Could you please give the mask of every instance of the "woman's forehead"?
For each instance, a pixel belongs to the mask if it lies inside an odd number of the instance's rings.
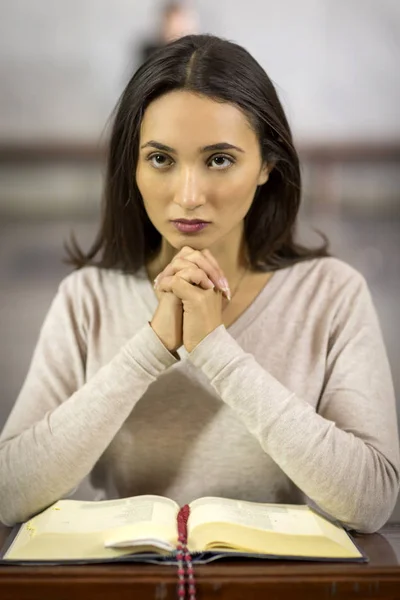
[[[200,147],[223,141],[238,145],[251,143],[255,142],[255,135],[246,116],[239,108],[232,104],[215,100],[186,91],[174,91],[157,98],[146,109],[141,125],[141,143],[153,139],[163,142],[171,146],[185,140],[191,146]],[[163,140],[157,140],[162,135]]]

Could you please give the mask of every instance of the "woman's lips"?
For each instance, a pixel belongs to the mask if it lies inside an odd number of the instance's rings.
[[[172,223],[176,228],[179,231],[183,233],[194,233],[198,232],[202,230],[210,224],[207,222],[199,222],[197,221],[193,222],[173,221]]]

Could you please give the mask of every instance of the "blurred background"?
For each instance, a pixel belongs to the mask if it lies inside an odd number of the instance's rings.
[[[302,162],[304,182],[304,198],[300,222],[300,237],[311,243],[318,240],[313,228],[320,228],[330,237],[332,252],[361,271],[368,281],[378,311],[391,364],[396,391],[400,399],[400,168],[400,3],[396,0],[307,0],[250,0],[225,3],[208,0],[185,2],[177,9],[157,0],[71,0],[60,2],[49,0],[0,0],[0,382],[0,430],[5,422],[24,379],[42,321],[61,279],[70,271],[63,263],[63,243],[73,229],[84,248],[91,243],[98,223],[104,165],[104,150],[109,130],[109,116],[132,71],[158,46],[187,32],[210,32],[243,44],[264,67],[275,84],[290,121]],[[400,520],[399,502],[391,520]]]

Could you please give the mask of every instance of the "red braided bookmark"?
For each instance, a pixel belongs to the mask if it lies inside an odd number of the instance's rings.
[[[188,600],[196,600],[196,587],[192,559],[187,547],[187,540],[188,536],[187,531],[187,524],[190,513],[190,509],[189,505],[185,505],[180,510],[177,517],[178,538],[177,553],[178,575],[178,597],[182,600],[186,598],[186,585],[188,589]]]

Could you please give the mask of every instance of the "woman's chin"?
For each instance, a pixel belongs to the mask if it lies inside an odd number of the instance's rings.
[[[179,233],[177,236],[170,236],[166,238],[168,243],[174,248],[179,251],[184,247],[188,246],[196,250],[203,250],[209,248],[215,241],[210,236],[189,234],[187,235]]]

